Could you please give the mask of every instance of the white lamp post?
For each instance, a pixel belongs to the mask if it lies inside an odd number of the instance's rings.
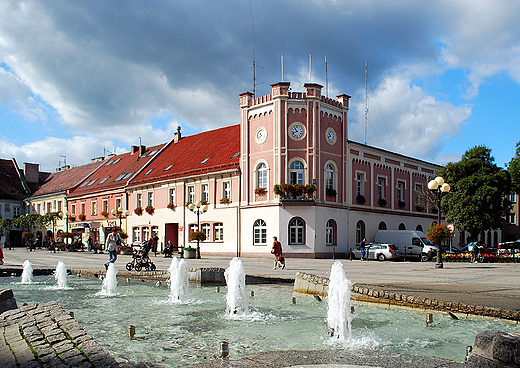
[[[191,203],[188,207],[188,209],[197,215],[197,231],[201,230],[200,229],[200,214],[206,213],[208,209],[208,205],[203,205],[201,201],[200,201],[195,204]],[[196,258],[199,259],[201,258],[200,253],[200,241],[201,240],[197,239],[197,251]]]
[[[442,193],[446,193],[450,191],[451,187],[448,183],[445,183],[444,178],[439,176],[432,180],[428,182],[428,189],[433,191],[437,191],[437,199],[438,221],[439,226],[441,222],[441,197]],[[442,254],[441,247],[441,241],[439,237],[437,248],[438,246],[437,255],[437,259],[435,267],[438,268],[443,268]]]

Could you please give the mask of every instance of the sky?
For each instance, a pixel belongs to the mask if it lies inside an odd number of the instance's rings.
[[[291,82],[292,91],[303,91],[304,82],[323,84],[323,93],[332,98],[340,94],[352,95],[348,123],[349,139],[439,164],[458,161],[465,151],[477,145],[489,147],[497,165],[504,167],[515,154],[516,143],[520,141],[520,2],[513,0],[393,0],[231,0],[211,1],[189,0],[120,1],[92,0],[0,0],[0,158],[40,164],[43,171],[51,171],[64,165],[79,166],[110,153],[127,153],[132,145],[155,145],[169,141],[179,125],[184,136],[239,123],[239,93],[255,90],[257,97],[271,93],[271,84],[281,81]]]

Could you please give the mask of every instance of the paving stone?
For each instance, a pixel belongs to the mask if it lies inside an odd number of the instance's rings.
[[[65,340],[68,340],[64,333],[60,331],[60,333],[55,335],[46,336],[46,339],[53,345],[57,343],[61,342]]]
[[[37,346],[33,346],[33,348],[36,352],[38,356],[38,357],[47,355],[52,354],[56,355],[55,354],[55,350],[53,349],[48,345],[35,345]]]
[[[39,363],[37,361],[33,360],[34,361],[29,361],[20,363],[20,368],[32,368],[41,367]]]
[[[74,348],[74,344],[69,340],[65,340],[65,341],[55,344],[51,347],[59,354],[60,354],[70,350]]]
[[[65,361],[68,365],[75,365],[78,363],[82,362],[87,361],[87,358],[77,349],[72,349],[58,356]]]
[[[1,328],[0,331],[2,335],[0,339],[0,361],[7,366],[13,366],[15,363],[15,359],[11,351],[8,346],[7,346],[3,337],[4,329],[6,328]]]
[[[41,362],[46,364],[50,363],[54,361],[60,361],[58,357],[54,351],[52,353],[41,356],[39,354],[38,358]]]
[[[55,325],[54,324],[49,326],[48,326],[41,329],[41,331],[46,337],[59,334],[62,333],[62,330]]]
[[[83,335],[76,338],[75,337],[74,342],[77,344],[79,344],[83,342],[93,340],[93,338],[89,335]]]

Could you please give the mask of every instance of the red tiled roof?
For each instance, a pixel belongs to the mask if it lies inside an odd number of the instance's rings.
[[[44,183],[31,197],[34,197],[56,193],[68,190],[76,186],[85,178],[94,172],[103,162],[97,162],[72,168],[71,169],[51,174]]]
[[[14,165],[13,161],[9,160],[0,159],[0,199],[9,200],[22,200],[28,196],[23,186],[17,171]]]
[[[70,191],[70,197],[92,194],[97,192],[124,188],[129,179],[143,167],[147,163],[148,163],[165,144],[162,144],[147,148],[141,156],[139,152],[133,153],[129,153],[113,156],[103,162],[101,166],[79,186]]]
[[[176,143],[172,143],[163,150],[159,156],[155,159],[140,173],[129,184],[130,186],[137,185],[142,185],[147,183],[212,172],[216,172],[228,169],[233,169],[239,167],[240,151],[240,125],[235,125],[201,133],[191,136],[184,137]]]

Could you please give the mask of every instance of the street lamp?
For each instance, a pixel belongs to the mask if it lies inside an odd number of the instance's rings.
[[[441,197],[442,193],[446,193],[450,191],[451,187],[448,183],[445,183],[444,178],[439,176],[432,180],[428,182],[428,189],[433,191],[437,191],[437,198],[438,220],[438,226],[441,222]],[[437,247],[438,247],[437,254],[437,259],[436,263],[435,268],[443,268],[442,254],[441,247],[441,240],[439,237]]]
[[[203,205],[201,201],[200,201],[195,204],[191,203],[189,204],[188,209],[197,215],[197,231],[201,230],[200,229],[200,214],[206,213],[208,209],[208,205]],[[201,258],[200,253],[200,241],[201,240],[197,239],[197,251],[196,258],[199,259]]]
[[[68,223],[70,215],[70,212],[68,211],[65,212],[66,220],[66,231],[68,234],[69,230]]]
[[[118,207],[120,208],[114,209],[111,211],[114,216],[118,216],[120,225],[119,228],[121,232],[122,230],[122,219],[123,213],[126,218],[129,214],[129,212],[128,210],[124,211],[124,210],[122,207]]]

